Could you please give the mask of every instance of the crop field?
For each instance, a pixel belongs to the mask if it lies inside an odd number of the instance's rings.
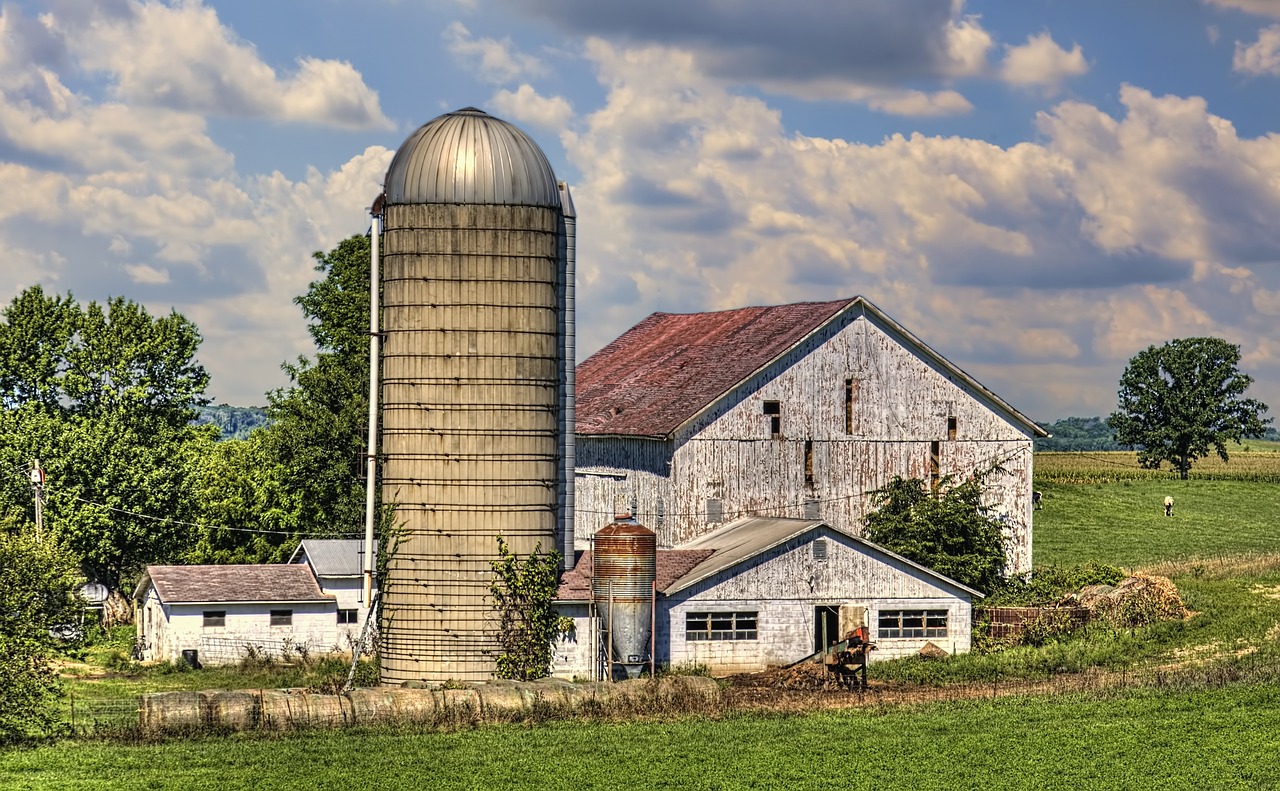
[[[1094,560],[1130,567],[1170,560],[1217,557],[1280,551],[1280,469],[1280,453],[1266,449],[1232,453],[1227,465],[1215,457],[1197,463],[1188,480],[1182,481],[1170,472],[1140,469],[1134,453],[1045,453],[1034,456],[1036,488],[1044,493],[1043,507],[1035,512],[1033,550],[1036,564],[1070,565]],[[1163,502],[1167,495],[1175,498],[1174,518],[1164,517]]]

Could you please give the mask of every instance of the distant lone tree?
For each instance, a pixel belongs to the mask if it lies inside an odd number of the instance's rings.
[[[1141,351],[1131,359],[1119,382],[1118,409],[1108,420],[1118,443],[1139,447],[1138,460],[1144,468],[1157,469],[1167,460],[1185,481],[1194,462],[1215,450],[1224,462],[1229,459],[1225,443],[1263,436],[1271,419],[1261,417],[1269,408],[1259,401],[1242,397],[1254,379],[1238,370],[1240,347],[1217,338],[1204,337],[1173,340]]]

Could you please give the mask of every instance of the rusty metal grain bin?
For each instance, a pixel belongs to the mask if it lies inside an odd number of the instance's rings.
[[[625,666],[628,677],[636,677],[650,658],[651,632],[653,613],[653,587],[656,576],[656,533],[636,523],[619,521],[608,525],[596,533],[594,541],[592,578],[594,599],[610,644],[607,648],[611,653],[613,663]]]
[[[398,150],[387,173],[382,277],[383,307],[381,456],[383,502],[395,504],[401,541],[390,557],[383,600],[382,682],[491,679],[499,650],[489,587],[499,534],[516,554],[555,550],[559,444],[557,434],[562,352],[558,295],[563,275],[559,237],[563,223],[557,181],[543,152],[520,129],[471,107],[438,117],[415,132]]]

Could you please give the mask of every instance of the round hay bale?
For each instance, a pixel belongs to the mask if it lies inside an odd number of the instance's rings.
[[[200,727],[203,723],[200,694],[196,692],[184,691],[145,694],[141,696],[139,709],[140,713],[139,724],[144,729],[158,731]]]
[[[260,719],[260,698],[257,692],[230,690],[212,690],[199,692],[200,700],[205,720],[209,725],[237,730],[249,730],[257,727]]]

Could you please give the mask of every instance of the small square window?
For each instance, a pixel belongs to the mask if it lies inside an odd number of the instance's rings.
[[[292,610],[286,609],[280,610],[270,610],[270,626],[292,626]]]
[[[348,625],[357,623],[357,609],[339,609],[337,612],[337,623],[340,625]]]
[[[769,417],[770,434],[772,438],[777,439],[782,437],[781,426],[781,409],[780,402],[776,401],[763,401],[763,414]]]
[[[226,623],[226,611],[203,611],[203,627],[208,628],[212,628],[225,627]]]
[[[828,543],[826,538],[817,538],[812,543],[812,557],[817,562],[826,562],[828,557]]]
[[[706,518],[708,524],[717,524],[723,522],[723,512],[722,501],[719,499],[706,499]]]

